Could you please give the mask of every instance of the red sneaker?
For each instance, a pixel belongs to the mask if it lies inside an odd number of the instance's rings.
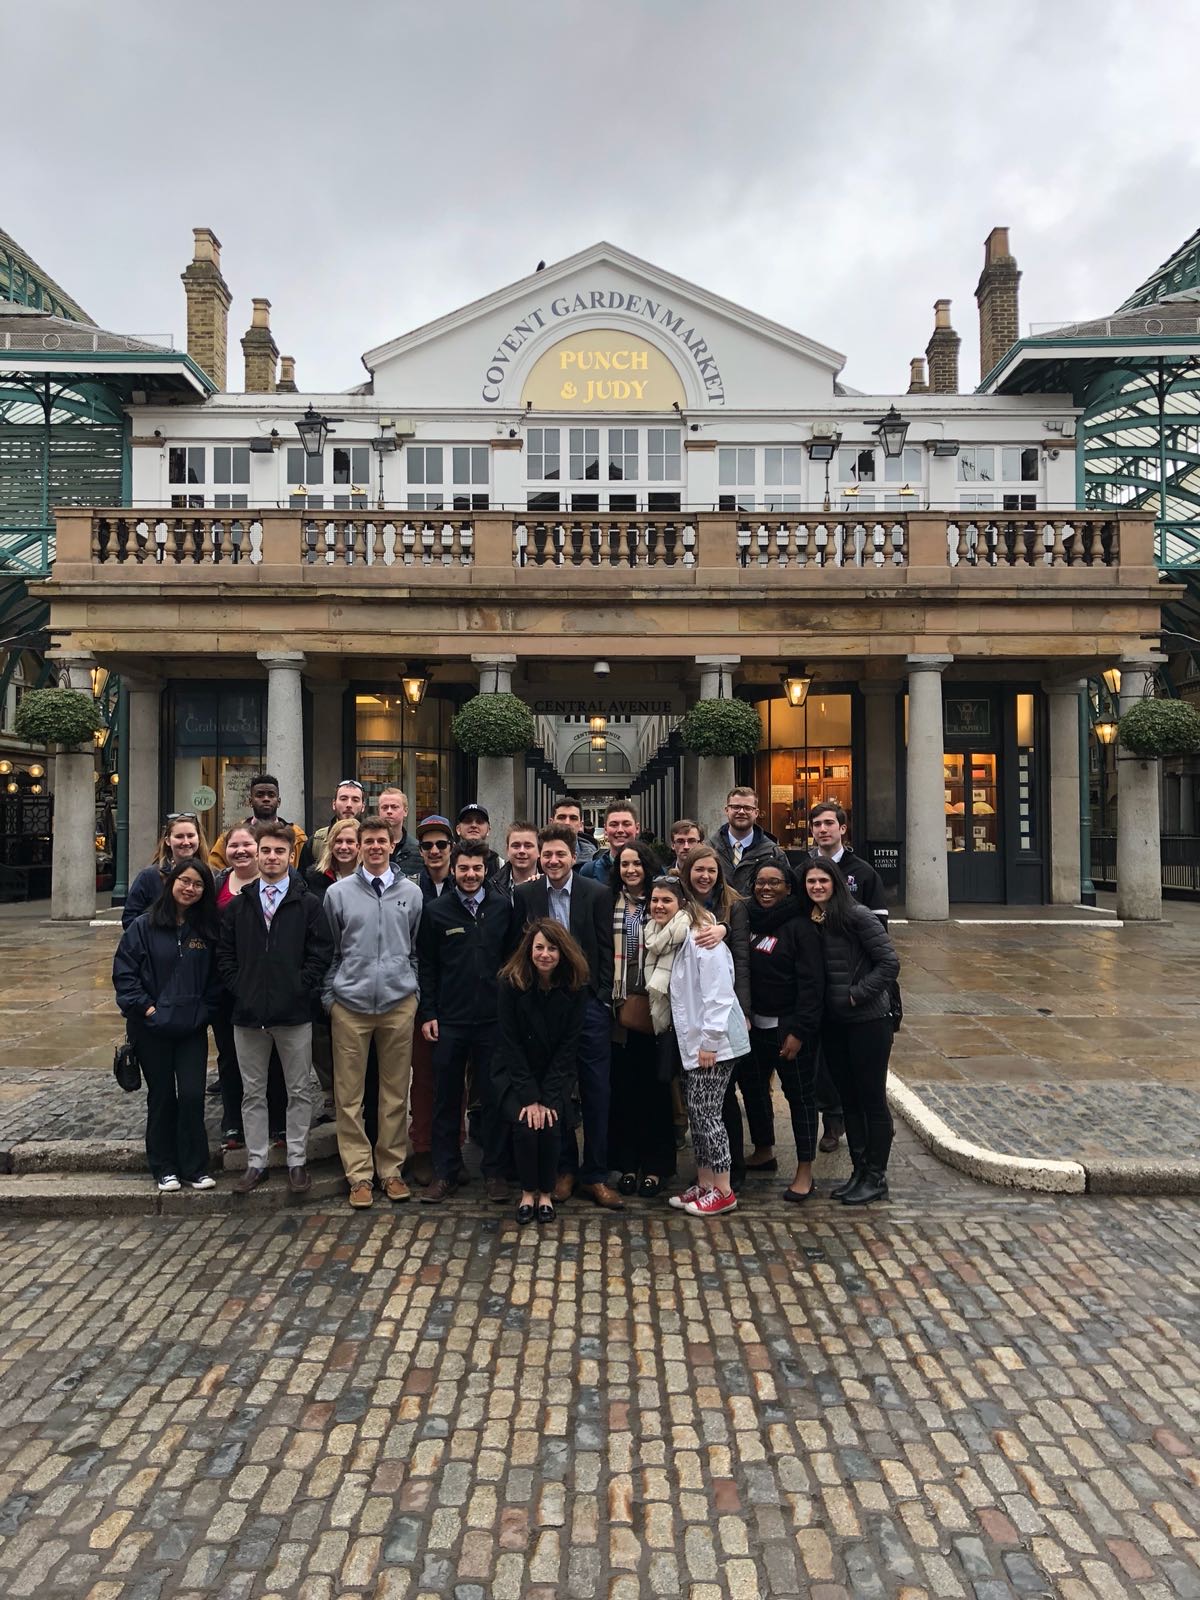
[[[697,1200],[703,1192],[698,1185],[694,1184],[680,1194],[670,1196],[667,1203],[672,1207],[678,1209],[686,1209],[690,1202]]]
[[[737,1197],[731,1192],[724,1194],[715,1189],[709,1189],[685,1204],[683,1208],[690,1215],[704,1217],[717,1215],[737,1208]]]

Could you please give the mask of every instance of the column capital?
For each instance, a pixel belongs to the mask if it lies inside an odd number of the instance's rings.
[[[300,672],[306,663],[306,655],[302,652],[281,652],[259,651],[256,658],[268,671],[285,670]]]
[[[1049,680],[1043,680],[1041,686],[1044,692],[1049,695],[1060,695],[1076,697],[1086,688],[1086,680],[1078,675],[1066,678]]]
[[[1122,671],[1143,671],[1149,673],[1155,672],[1159,667],[1165,664],[1166,658],[1163,654],[1147,654],[1136,655],[1122,654],[1120,665]]]
[[[479,669],[480,694],[495,693],[512,693],[512,675],[518,661],[517,656],[512,654],[480,654],[471,656],[472,663]]]
[[[865,696],[894,696],[901,687],[901,679],[867,679],[860,682],[858,686],[860,693]]]
[[[910,674],[914,672],[927,671],[940,673],[955,660],[952,654],[912,654],[905,657],[906,665]]]
[[[698,656],[694,658],[696,665],[706,667],[739,666],[742,660],[740,655],[714,655],[710,656]]]
[[[500,666],[515,667],[519,658],[514,654],[471,654],[470,659],[474,665],[487,667]]]

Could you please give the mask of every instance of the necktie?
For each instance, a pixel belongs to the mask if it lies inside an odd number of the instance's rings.
[[[740,865],[744,850],[743,844],[739,842],[734,842],[732,846],[732,856],[733,864],[735,868]]]
[[[377,897],[382,899],[383,889],[382,879],[379,877],[373,877],[371,880],[372,887]]]
[[[276,909],[275,902],[279,892],[278,885],[264,885],[263,892],[266,896],[267,902],[264,912],[265,921],[268,927],[271,923]]]
[[[476,920],[478,908],[475,900],[468,900],[464,902],[467,910],[472,920]]]

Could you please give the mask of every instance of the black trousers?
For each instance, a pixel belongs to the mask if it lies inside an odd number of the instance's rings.
[[[777,1053],[762,1055],[753,1049],[753,1031],[751,1035],[752,1049],[748,1054],[740,1058],[731,1087],[735,1086],[740,1091],[751,1138],[757,1148],[770,1148],[775,1142],[774,1116],[771,1098],[771,1076],[779,1066]]]
[[[816,1050],[806,1048],[792,1061],[779,1057],[779,1047],[782,1041],[781,1030],[775,1027],[768,1029],[751,1028],[750,1036],[752,1054],[758,1062],[763,1081],[769,1082],[769,1072],[777,1069],[788,1103],[798,1162],[810,1162],[815,1158],[818,1132]]]
[[[744,1132],[742,1114],[736,1091],[736,1081],[737,1069],[735,1064],[730,1074],[722,1105],[722,1120],[728,1137],[730,1149],[730,1182],[734,1189],[740,1188],[746,1179]]]
[[[432,1141],[432,1160],[437,1177],[453,1182],[462,1172],[460,1134],[468,1058],[472,1062],[476,1089],[482,1104],[482,1170],[485,1178],[506,1176],[509,1126],[495,1101],[490,1067],[496,1040],[496,1021],[473,1025],[439,1024],[439,1036],[433,1047],[434,1097]]]
[[[562,1136],[561,1117],[553,1126],[535,1130],[522,1121],[510,1123],[512,1143],[518,1182],[522,1190],[533,1193],[552,1194],[557,1177]]]
[[[560,1172],[575,1174],[582,1183],[607,1183],[611,1169],[608,1142],[611,1083],[611,1012],[589,993],[586,1004],[577,1060],[578,1091],[583,1139],[583,1157],[581,1162],[574,1128],[566,1133],[561,1142]]]
[[[243,1087],[236,1051],[232,1019],[232,1000],[228,999],[211,1025],[217,1051],[217,1067],[222,1103],[222,1129],[242,1131],[242,1109]],[[268,1127],[273,1132],[284,1128],[286,1121],[287,1093],[281,1065],[277,1052],[272,1048],[267,1087]]]
[[[895,1130],[886,1095],[886,1079],[894,1032],[890,1017],[860,1022],[827,1021],[821,1034],[825,1057],[843,1107],[848,1145],[855,1164],[886,1170]]]
[[[815,1047],[816,1079],[816,1097],[817,1109],[823,1116],[841,1118],[843,1114],[841,1102],[825,1061],[823,1048],[819,1044]]]
[[[670,1079],[663,1076],[659,1069],[660,1046],[654,1036],[629,1030],[624,1043],[613,1043],[611,1050],[611,1092],[609,1118],[608,1159],[613,1169],[622,1173],[638,1173],[668,1178],[676,1172],[676,1149]]]
[[[204,1119],[207,1064],[207,1029],[179,1038],[166,1038],[136,1022],[131,1033],[147,1086],[146,1156],[149,1168],[156,1181],[169,1173],[187,1181],[206,1174],[210,1163]]]

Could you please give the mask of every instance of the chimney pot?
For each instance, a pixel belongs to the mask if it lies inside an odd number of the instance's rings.
[[[910,360],[910,380],[908,390],[910,394],[928,392],[928,384],[926,374],[925,357],[915,357]]]
[[[219,267],[221,245],[214,232],[208,228],[194,228],[194,260],[198,262],[210,262]]]
[[[270,324],[269,316],[271,303],[267,298],[252,298],[252,326],[260,328],[269,328]]]
[[[276,391],[293,393],[297,391],[295,375],[295,358],[290,356],[281,356],[279,363],[279,376]]]

